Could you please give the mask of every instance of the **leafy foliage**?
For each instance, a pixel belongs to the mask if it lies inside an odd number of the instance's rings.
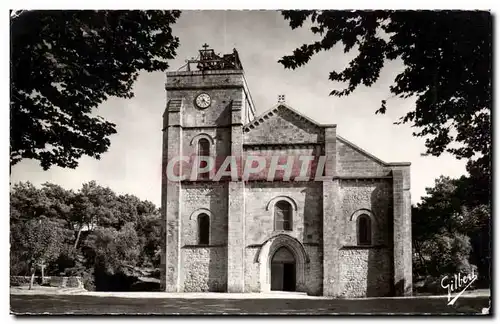
[[[492,94],[492,20],[490,12],[452,11],[345,11],[308,10],[304,11],[282,11],[283,15],[293,29],[301,27],[308,20],[309,28],[320,40],[302,46],[278,61],[286,68],[295,69],[308,63],[315,54],[332,49],[336,45],[343,46],[345,52],[354,52],[355,56],[342,71],[331,71],[329,80],[346,84],[345,89],[334,89],[330,94],[338,97],[349,95],[360,86],[372,86],[378,79],[382,69],[388,60],[401,59],[405,69],[397,75],[389,89],[393,96],[403,98],[416,97],[415,108],[399,119],[395,124],[408,123],[417,129],[412,135],[426,138],[427,154],[438,156],[446,151],[460,158],[468,159],[467,168],[469,176],[456,179],[442,177],[436,180],[435,187],[427,189],[427,195],[412,211],[413,242],[416,253],[414,268],[416,273],[438,276],[448,272],[455,272],[473,268],[472,263],[478,266],[480,275],[489,282],[491,259],[491,116]],[[386,113],[387,101],[382,100],[380,108],[374,113]]]
[[[160,213],[156,213],[149,218],[143,218],[142,225],[138,229],[138,234],[140,235],[141,245],[144,246],[144,253],[142,263],[150,266],[156,268],[160,266],[161,258],[161,247],[165,244],[162,236],[161,221]]]
[[[120,10],[100,11],[81,10],[77,11],[25,11],[11,19],[11,115],[10,164],[14,165],[24,158],[37,159],[45,170],[53,165],[75,168],[81,155],[87,155],[99,159],[102,153],[106,152],[110,144],[109,136],[116,133],[115,125],[91,113],[110,96],[125,98],[133,97],[132,87],[140,71],[162,71],[168,68],[167,60],[174,58],[179,42],[172,34],[171,26],[180,15],[180,11],[124,11]]]
[[[118,276],[134,277],[134,273],[147,273],[160,266],[161,228],[159,211],[153,203],[141,200],[133,195],[118,195],[109,188],[98,185],[95,181],[82,184],[81,189],[76,192],[64,189],[54,184],[46,183],[38,188],[29,183],[16,183],[11,189],[11,275],[25,275],[32,272],[42,260],[46,266],[46,275],[55,274],[78,275],[83,277],[85,286],[90,290],[106,284],[106,280]],[[94,282],[95,276],[100,276],[101,282]],[[148,271],[135,271],[137,267]]]
[[[65,229],[61,227],[59,223],[42,216],[37,219],[32,219],[25,222],[19,222],[14,224],[11,228],[11,245],[13,249],[11,252],[11,262],[24,264],[25,269],[29,269],[31,275],[33,275],[37,267],[43,263],[48,263],[56,259],[63,249],[65,239],[69,234]],[[33,277],[29,286],[31,287],[33,283]]]
[[[438,277],[448,274],[454,274],[459,272],[464,273],[470,273],[476,270],[476,266],[470,264],[469,257],[472,250],[469,237],[465,235],[457,233],[452,234],[435,235],[432,239],[424,242],[420,248],[420,252],[427,256],[426,265],[430,273]]]
[[[427,189],[427,196],[423,197],[421,202],[412,209],[412,232],[413,244],[416,254],[414,262],[414,269],[416,274],[423,275],[441,276],[445,274],[460,272],[468,272],[478,268],[480,277],[485,282],[489,284],[491,260],[490,234],[491,222],[491,209],[489,205],[478,203],[473,196],[467,196],[470,179],[465,177],[458,179],[452,179],[448,177],[441,177],[435,180],[435,186]]]
[[[71,215],[71,219],[76,225],[80,229],[84,227],[91,229],[98,225],[105,226],[110,226],[118,221],[114,212],[116,201],[116,195],[111,189],[98,186],[95,181],[92,181],[83,185],[81,189],[74,197],[73,202],[73,206]]]
[[[90,248],[95,259],[95,265],[105,270],[106,273],[113,274],[120,271],[120,266],[130,265],[134,266],[139,254],[139,240],[133,223],[128,223],[119,231],[113,228],[99,228],[89,235],[86,244]]]
[[[319,41],[303,45],[278,61],[286,68],[295,69],[308,63],[312,56],[321,51],[331,50],[335,45],[343,45],[345,52],[358,51],[345,69],[331,72],[328,79],[348,84],[345,89],[332,91],[330,95],[341,96],[350,95],[359,85],[370,86],[377,81],[387,60],[401,59],[405,69],[396,76],[389,92],[402,98],[416,97],[415,109],[402,116],[397,123],[409,123],[420,130],[413,135],[426,137],[427,153],[437,156],[446,151],[460,158],[470,159],[468,165],[469,173],[478,168],[490,183],[491,155],[492,56],[492,18],[490,12],[472,11],[335,11],[323,10],[295,11],[291,10],[281,12],[293,29],[300,27],[309,19],[311,32],[321,37]],[[376,113],[386,113],[385,99]]]

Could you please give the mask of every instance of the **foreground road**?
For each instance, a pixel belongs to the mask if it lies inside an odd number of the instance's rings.
[[[417,313],[438,314],[481,314],[483,307],[488,307],[489,297],[475,297],[459,298],[453,306],[447,306],[447,298],[415,298],[393,299],[361,299],[357,300],[337,299],[213,299],[196,299],[126,298],[67,295],[11,295],[10,300],[12,313],[17,315],[48,314],[60,315],[65,314],[120,314],[141,315],[152,314],[163,315],[184,314],[239,315],[237,314],[250,315],[266,314],[271,315],[300,315],[369,314],[413,314]]]

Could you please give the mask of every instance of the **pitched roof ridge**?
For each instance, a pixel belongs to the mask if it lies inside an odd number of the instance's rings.
[[[286,108],[301,118],[318,127],[322,127],[323,125],[309,117],[306,116],[302,113],[297,110],[286,104],[283,103],[278,105],[285,107]]]
[[[387,166],[390,164],[386,162],[377,157],[363,149],[357,145],[349,141],[342,137],[337,134],[336,136],[338,140],[342,141],[343,142],[360,153],[364,155],[369,157],[379,163],[385,166]]]
[[[273,106],[272,108],[266,111],[260,115],[256,117],[251,121],[245,125],[243,126],[244,132],[248,132],[252,129],[253,129],[257,126],[258,126],[266,120],[268,119],[276,113],[279,107],[280,106]]]
[[[277,113],[280,108],[284,108],[297,116],[301,119],[317,127],[322,127],[327,126],[321,124],[310,118],[286,104],[282,103],[278,103],[260,115],[256,117],[251,121],[243,126],[244,132],[248,132],[258,126],[270,117]]]

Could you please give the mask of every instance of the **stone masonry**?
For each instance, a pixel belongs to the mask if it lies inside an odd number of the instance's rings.
[[[163,127],[163,170],[166,170],[169,160],[179,156],[196,156],[199,142],[203,138],[210,142],[210,156],[218,159],[231,155],[243,160],[249,156],[293,156],[308,155],[325,157],[325,167],[321,180],[283,181],[278,178],[268,182],[267,171],[258,174],[250,180],[192,180],[170,181],[164,172],[162,183],[162,211],[165,242],[162,255],[162,288],[167,292],[219,291],[236,292],[265,292],[273,289],[271,283],[278,270],[273,254],[280,248],[287,248],[293,256],[293,275],[281,271],[280,276],[292,277],[294,290],[314,295],[349,297],[411,295],[412,287],[411,207],[410,202],[410,163],[385,163],[338,135],[337,126],[320,124],[302,115],[283,102],[259,116],[255,116],[255,110],[242,69],[215,69],[216,70],[168,72],[166,82],[167,99]],[[283,200],[291,206],[291,230],[277,230],[275,226],[275,205]],[[209,216],[209,244],[199,244],[200,214]],[[370,244],[360,244],[360,219],[364,217],[370,220]],[[209,94],[211,101],[209,107],[201,109],[196,104],[196,98],[201,93]]]

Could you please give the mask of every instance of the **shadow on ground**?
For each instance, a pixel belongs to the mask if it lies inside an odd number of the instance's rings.
[[[50,314],[57,315],[70,314],[81,315],[88,314],[97,315],[116,314],[139,315],[153,314],[162,315],[201,315],[205,314],[216,315],[257,315],[261,314],[274,315],[295,315],[374,314],[481,314],[481,310],[489,305],[489,297],[472,297],[458,299],[453,306],[448,306],[446,298],[375,299],[363,299],[355,300],[337,299],[333,300],[329,299],[307,300],[295,299],[291,300],[281,299],[192,299],[128,298],[81,296],[39,296],[11,295],[11,312],[16,315],[31,315]]]

